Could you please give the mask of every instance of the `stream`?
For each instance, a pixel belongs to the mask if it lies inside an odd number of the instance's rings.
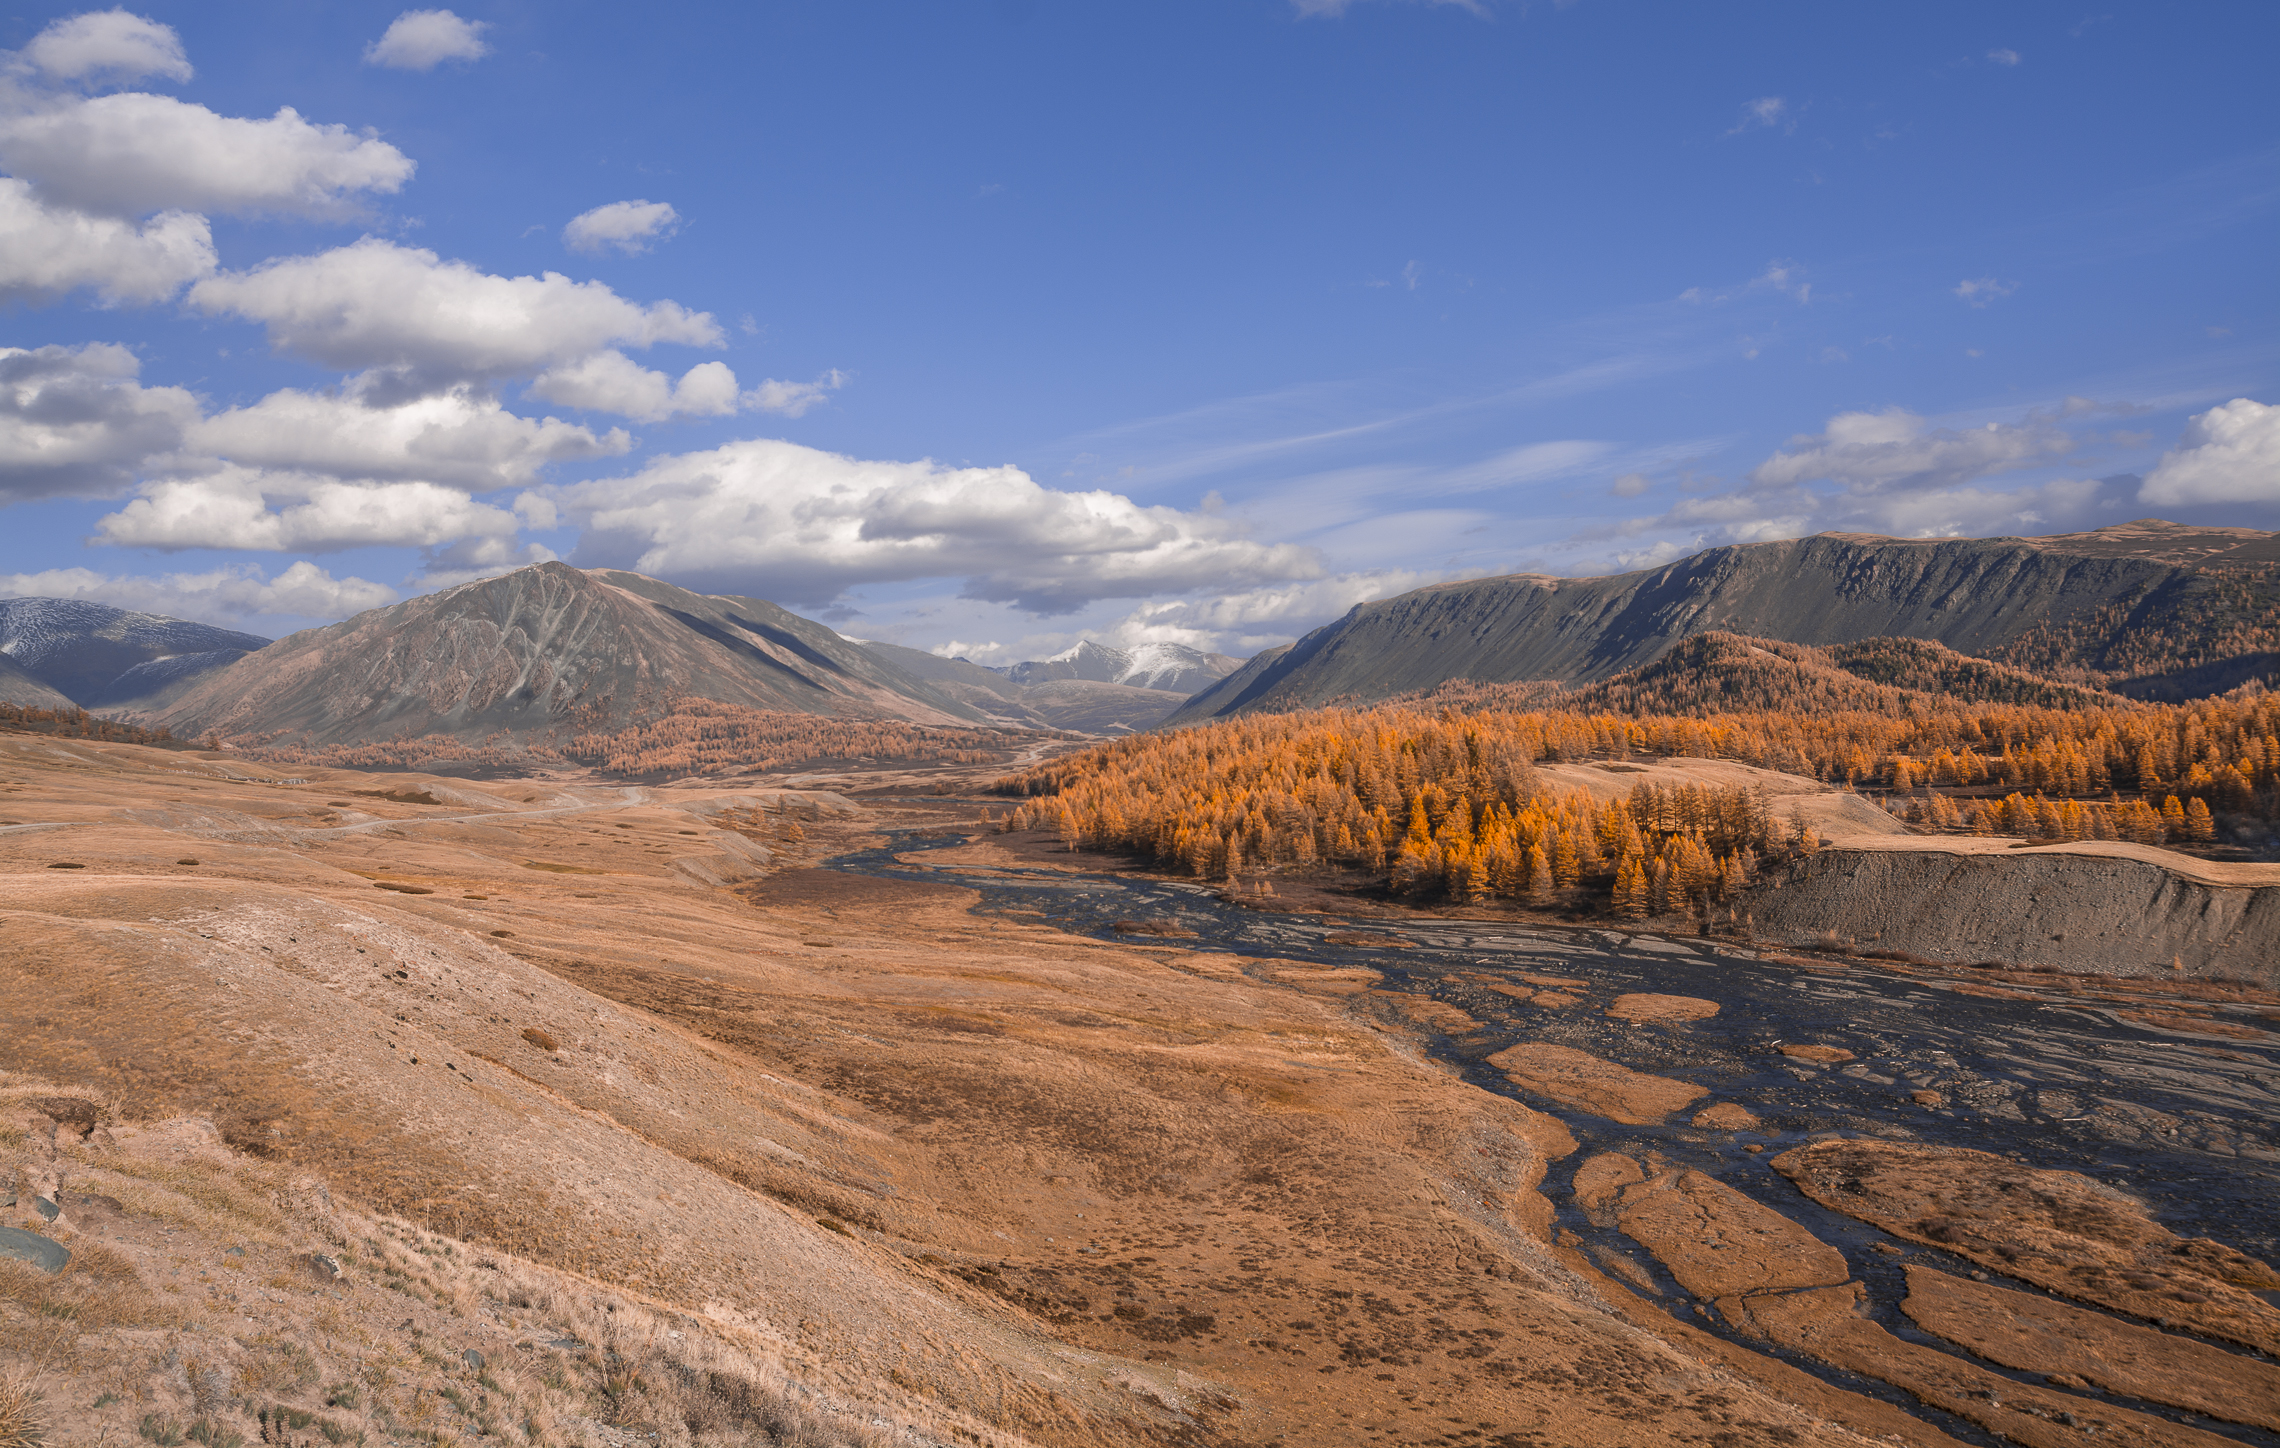
[[[1570,1204],[1573,1170],[1596,1151],[1651,1152],[1718,1177],[1842,1250],[1876,1302],[1872,1316],[1896,1336],[1954,1351],[1900,1314],[1903,1257],[1869,1249],[1881,1243],[1906,1247],[1907,1259],[1969,1274],[1973,1267],[1817,1205],[1768,1164],[1790,1146],[1837,1136],[1924,1142],[2004,1154],[2032,1167],[2076,1171],[2136,1196],[2178,1237],[2211,1237],[2270,1262],[2280,1254],[2280,1026],[2259,1007],[2191,1001],[2205,1019],[2253,1035],[2181,1030],[2126,1018],[2121,1011],[2162,1012],[2185,998],[2147,990],[2114,1002],[2089,978],[2002,976],[1998,994],[1962,973],[1857,962],[1806,964],[1764,958],[1742,942],[1629,937],[1615,931],[1448,919],[1277,913],[1226,903],[1206,884],[1037,870],[922,870],[894,858],[966,842],[919,830],[892,832],[887,844],[823,861],[827,868],[900,879],[920,875],[978,891],[977,914],[1021,914],[1081,936],[1265,958],[1245,971],[1259,979],[1276,960],[1381,971],[1382,989],[1428,997],[1461,1010],[1484,1028],[1455,1039],[1412,1024],[1432,1055],[1483,1089],[1515,1098],[1566,1123],[1581,1149],[1553,1166],[1543,1185],[1562,1225],[1594,1248],[1627,1256],[1662,1289],[1661,1304],[1692,1325],[1731,1336],[1628,1237],[1593,1225]],[[1692,1082],[1712,1092],[1662,1126],[1625,1126],[1516,1089],[1485,1057],[1523,1040],[1553,1041],[1649,1074]],[[1689,1022],[1632,1024],[1600,1014],[1606,999],[1634,991],[1715,1000],[1717,1015]],[[1898,1403],[1965,1441],[1994,1443],[1985,1432],[1880,1384],[1777,1350],[1774,1354],[1843,1387]],[[1564,1009],[1537,1008],[1490,989],[1490,982],[1532,974],[1588,982],[1588,999]],[[2279,1435],[2130,1399],[2129,1406],[2245,1443],[2280,1446]],[[1761,1118],[1752,1131],[1701,1131],[1685,1123],[1693,1108],[1734,1100]],[[1778,1054],[1779,1044],[1841,1046],[1857,1059],[1828,1068]],[[1118,933],[1116,921],[1156,921],[1195,933],[1174,941]],[[1344,932],[1403,940],[1407,948],[1331,943]],[[1921,1089],[1942,1093],[1939,1108],[1910,1100]]]

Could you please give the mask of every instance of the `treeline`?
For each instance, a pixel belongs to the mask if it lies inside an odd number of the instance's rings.
[[[2245,655],[2280,651],[2280,564],[2205,566],[2188,586],[2168,592],[2150,608],[2144,592],[2066,619],[2040,623],[1994,654],[2003,662],[2027,670],[2096,683],[2189,670]]]
[[[260,738],[231,740],[248,757],[270,763],[357,769],[394,768],[417,770],[446,765],[504,771],[569,763],[562,751],[542,742],[526,743],[499,732],[476,742],[439,734],[318,747],[274,743]]]
[[[580,732],[567,741],[524,741],[503,733],[469,742],[441,734],[317,748],[244,740],[248,756],[277,763],[354,768],[385,767],[419,769],[449,764],[507,770],[533,767],[583,765],[626,775],[699,774],[772,770],[823,760],[993,764],[1028,741],[1030,736],[998,730],[925,726],[898,720],[849,719],[757,709],[702,699],[680,698],[661,717],[618,730]]]
[[[1527,898],[1584,884],[1613,890],[1618,906],[1719,898],[1769,854],[1813,847],[1802,821],[1779,821],[1762,797],[1736,790],[1640,788],[1612,806],[1546,788],[1538,762],[1664,757],[1722,758],[1829,781],[1887,787],[1901,796],[1939,786],[1991,797],[1929,792],[1916,805],[1925,827],[2054,838],[2210,839],[2217,812],[2280,815],[2280,696],[2247,694],[2178,707],[2114,706],[2074,711],[1995,705],[1958,706],[1916,717],[1860,712],[1755,711],[1702,717],[1633,717],[1553,711],[1432,714],[1401,707],[1251,716],[1173,733],[1129,736],[1001,780],[997,791],[1023,799],[1005,825],[1057,830],[1073,846],[1128,850],[1207,878],[1233,878],[1247,869],[1328,864],[1379,873],[1394,889],[1467,899]]]
[[[0,702],[0,730],[46,734],[62,737],[171,747],[178,742],[168,729],[149,730],[133,725],[94,716],[82,709],[54,710]]]
[[[997,763],[1029,737],[999,730],[926,726],[899,720],[863,720],[764,710],[686,697],[676,701],[666,716],[615,732],[579,734],[562,751],[573,760],[622,774],[702,774],[735,771],[768,771],[818,760],[922,762],[969,764]]]

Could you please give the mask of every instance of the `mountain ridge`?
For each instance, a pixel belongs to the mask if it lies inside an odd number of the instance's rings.
[[[90,709],[133,706],[158,697],[189,679],[222,667],[271,643],[263,637],[211,625],[79,599],[0,597],[0,651],[14,667],[77,706]]]
[[[1426,690],[1457,679],[1499,684],[1540,679],[1587,685],[1650,662],[1681,638],[1713,631],[1823,647],[1882,637],[1916,637],[2046,675],[2080,674],[2084,683],[2110,687],[2158,672],[2147,665],[2205,669],[2253,652],[2280,648],[2280,535],[2137,520],[2088,533],[2033,538],[1922,540],[1839,534],[1711,549],[1653,570],[1577,580],[1530,573],[1436,584],[1354,609],[1282,650],[1265,652],[1194,698],[1165,722],[1175,726],[1252,711],[1311,707],[1335,698],[1366,701]]]
[[[829,628],[752,597],[698,594],[637,574],[545,563],[414,599],[291,636],[208,675],[135,722],[167,727],[186,738],[212,731],[314,747],[438,733],[463,740],[503,735],[518,739],[626,727],[663,716],[676,698],[693,696],[766,710],[950,724],[987,723],[983,713],[849,643]]]

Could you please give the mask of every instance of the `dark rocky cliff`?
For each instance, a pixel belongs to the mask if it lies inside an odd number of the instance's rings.
[[[2045,538],[1906,540],[1842,534],[1712,549],[1659,569],[1595,579],[1518,575],[1433,586],[1357,608],[1278,654],[1264,654],[1194,698],[1168,722],[1181,725],[1252,710],[1308,707],[1336,700],[1368,701],[1430,688],[1450,680],[1595,682],[1658,657],[1680,638],[1715,631],[1824,646],[1892,635],[1935,640],[1963,653],[2110,672],[2150,652],[2129,642],[2174,633],[2184,620],[2212,638],[2261,637],[2273,624],[2271,599],[2251,590],[2245,606],[2255,617],[2245,636],[2230,615],[2235,573],[2266,579],[2280,562],[2273,535],[2233,530],[2189,530],[2147,521],[2093,533]]]

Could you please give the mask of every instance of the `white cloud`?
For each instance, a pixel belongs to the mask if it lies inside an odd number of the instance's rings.
[[[231,626],[265,618],[298,619],[335,619],[398,601],[395,589],[357,577],[335,578],[315,564],[302,559],[270,580],[248,565],[239,565],[198,573],[175,573],[154,577],[105,575],[83,567],[0,575],[0,596],[86,599],[128,609]]]
[[[645,306],[620,297],[600,281],[576,282],[558,273],[510,278],[492,275],[426,251],[368,237],[348,246],[309,256],[278,258],[245,272],[224,272],[200,282],[189,294],[190,304],[209,313],[234,315],[266,325],[273,345],[343,370],[387,369],[414,391],[534,372],[589,355],[612,344],[645,347],[662,341],[714,347],[724,340],[715,319],[665,300]]]
[[[1986,57],[1990,62],[2005,66],[2016,66],[2021,62],[2021,56],[2017,51],[2007,48],[1997,48],[1987,52]]]
[[[867,462],[773,440],[747,440],[710,451],[660,458],[633,476],[558,488],[551,494],[586,525],[579,557],[700,584],[801,601],[821,600],[864,582],[961,576],[968,598],[1014,603],[1033,613],[1067,612],[1091,600],[1315,576],[1320,566],[1307,548],[1252,542],[1226,517],[1141,505],[1111,491],[1065,492],[1043,488],[1015,467],[949,469],[934,463]]]
[[[2071,451],[2073,439],[2039,416],[2015,427],[1996,423],[1963,430],[1929,427],[1925,419],[1895,407],[1881,413],[1843,413],[1832,418],[1821,435],[1798,435],[1749,475],[1760,486],[1829,481],[1848,488],[1872,490],[1897,486],[1920,488],[1948,486],[1987,474],[2046,461]]]
[[[368,406],[356,394],[331,395],[286,389],[195,423],[183,442],[188,452],[252,467],[350,478],[439,482],[480,491],[529,483],[545,463],[624,454],[632,441],[621,429],[597,436],[591,429],[549,417],[535,420],[509,413],[489,394],[461,387],[389,407]]]
[[[2161,506],[2235,502],[2280,504],[2280,408],[2241,397],[2189,418],[2176,447],[2167,452],[2146,478],[2138,496],[2143,502]]]
[[[1292,0],[1293,8],[1301,18],[1341,18],[1358,0]],[[1412,3],[1453,6],[1467,11],[1483,19],[1489,18],[1489,10],[1478,0],[1412,0]]]
[[[546,371],[533,380],[529,393],[560,405],[609,412],[649,422],[676,415],[727,416],[744,409],[797,417],[828,399],[829,392],[845,384],[845,374],[832,369],[810,384],[768,379],[749,391],[740,392],[734,372],[722,362],[696,364],[676,382],[663,372],[645,368],[612,349]]]
[[[165,212],[139,225],[115,218],[91,216],[43,204],[24,181],[0,176],[0,302],[42,301],[82,288],[92,288],[105,305],[159,302],[216,268],[210,225],[202,215]]]
[[[843,386],[848,378],[837,369],[830,369],[813,382],[803,383],[767,379],[741,397],[741,404],[749,409],[797,418],[828,399],[828,393]]]
[[[381,38],[367,46],[363,55],[367,63],[405,70],[427,71],[448,60],[474,61],[489,53],[490,47],[480,38],[489,23],[464,20],[448,9],[403,11],[390,25]]]
[[[80,347],[0,348],[0,502],[59,495],[115,493],[129,483],[144,458],[174,450],[199,411],[196,399],[182,388],[145,388],[138,384],[139,361],[126,347],[95,342]]]
[[[51,22],[23,50],[23,59],[55,79],[124,82],[153,74],[187,82],[193,74],[178,34],[167,25],[117,9],[86,13]]]
[[[1378,569],[1337,574],[1330,577],[1208,593],[1199,597],[1146,602],[1113,627],[1110,634],[1125,646],[1149,642],[1174,642],[1213,650],[1231,643],[1247,651],[1273,640],[1293,637],[1340,616],[1358,604],[1394,596],[1450,577],[1449,573],[1393,569]]]
[[[629,255],[646,251],[652,242],[670,237],[681,219],[671,204],[641,200],[627,200],[602,205],[578,215],[564,227],[563,242],[573,250],[589,254],[614,249]]]
[[[1973,307],[1985,307],[1993,301],[2009,296],[2017,290],[2017,283],[1988,277],[1960,281],[1953,290],[1953,294]]]
[[[1631,498],[1641,496],[1652,487],[1650,480],[1640,473],[1633,472],[1622,475],[1614,480],[1609,490],[1612,495],[1623,498]]]
[[[171,97],[136,92],[83,99],[68,96],[0,117],[0,166],[35,185],[42,198],[77,210],[126,217],[164,210],[338,216],[348,209],[351,194],[363,192],[395,193],[412,175],[415,163],[388,143],[337,124],[312,124],[288,106],[266,120],[227,117]]]
[[[1787,102],[1782,96],[1767,96],[1750,101],[1743,106],[1740,119],[1726,134],[1735,135],[1759,127],[1772,127],[1782,123],[1787,113]]]
[[[643,368],[619,351],[606,350],[541,373],[528,388],[531,394],[562,406],[609,412],[649,422],[677,414],[730,415],[738,410],[740,398],[736,376],[723,362],[706,362],[693,367],[676,383],[664,372]]]
[[[97,521],[99,542],[164,549],[213,548],[265,551],[326,551],[365,546],[438,546],[473,537],[512,538],[520,525],[515,513],[473,500],[463,491],[426,482],[355,483],[307,475],[230,467],[202,476],[147,483],[140,498]]]

